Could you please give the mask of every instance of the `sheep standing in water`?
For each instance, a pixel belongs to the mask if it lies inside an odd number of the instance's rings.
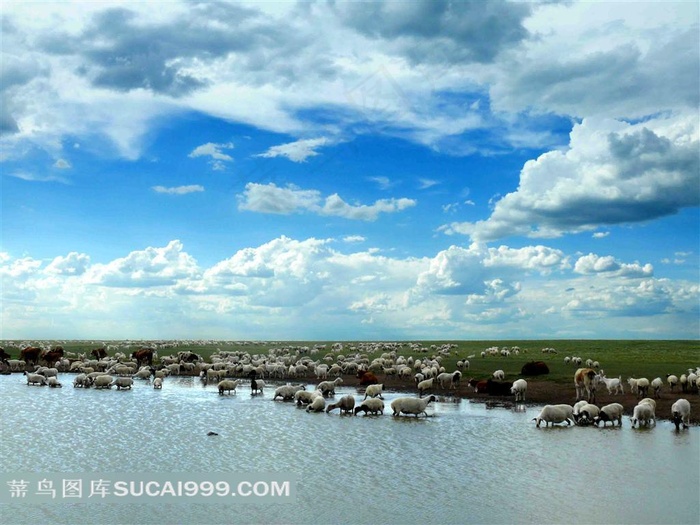
[[[437,399],[433,394],[426,398],[421,398],[403,397],[395,399],[391,402],[391,407],[393,412],[393,416],[397,416],[401,414],[414,414],[417,418],[420,414],[424,414],[427,417],[426,409],[429,404]]]

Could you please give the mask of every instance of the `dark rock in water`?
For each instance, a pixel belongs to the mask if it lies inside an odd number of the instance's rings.
[[[207,436],[218,436],[219,434],[215,432],[211,431],[207,433]]]

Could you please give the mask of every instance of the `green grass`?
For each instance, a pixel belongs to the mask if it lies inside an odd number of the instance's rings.
[[[598,361],[608,377],[647,377],[651,379],[658,376],[663,378],[670,373],[680,375],[690,367],[700,366],[700,341],[686,340],[511,340],[503,341],[413,341],[429,349],[427,353],[412,351],[407,344],[402,346],[397,354],[422,358],[436,353],[429,348],[448,343],[456,345],[441,361],[447,371],[456,370],[456,362],[472,354],[476,357],[470,358],[470,369],[464,373],[465,377],[488,377],[495,369],[502,369],[510,380],[518,377],[523,364],[532,360],[546,361],[551,371],[546,380],[569,384],[575,367],[564,363],[564,356],[578,356],[585,360],[589,358]],[[331,351],[332,341],[249,342],[245,344],[239,342],[225,341],[202,344],[192,341],[182,341],[176,347],[159,349],[158,354],[162,356],[188,350],[195,352],[208,361],[212,354],[220,350],[232,352],[239,351],[266,355],[269,349],[290,346],[298,347],[305,346],[312,347],[316,344],[325,344],[326,348],[313,356],[318,360]],[[31,344],[48,343],[61,344],[67,352],[88,352],[100,346],[101,342],[77,341],[45,342],[35,341]],[[502,347],[518,346],[521,350],[520,356],[481,358],[481,352],[493,346]],[[19,349],[8,341],[2,341],[3,348],[15,358],[19,356]],[[359,347],[360,342],[343,342],[344,349],[340,352],[347,356],[355,352],[350,347],[354,345]],[[123,353],[128,353],[147,341],[132,341],[131,348],[122,348]],[[557,349],[557,354],[544,354],[540,351],[545,347]],[[366,353],[370,360],[379,356],[383,352]],[[110,344],[124,345],[124,341],[103,341]]]

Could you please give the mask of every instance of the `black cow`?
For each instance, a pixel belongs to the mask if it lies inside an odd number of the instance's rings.
[[[549,369],[546,363],[542,361],[532,361],[524,364],[521,370],[521,375],[526,376],[531,376],[544,375],[549,373]]]

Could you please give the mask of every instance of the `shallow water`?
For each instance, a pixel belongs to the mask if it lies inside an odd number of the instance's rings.
[[[27,387],[22,375],[0,376],[2,434],[0,444],[4,473],[229,473],[254,475],[263,472],[297,475],[296,499],[293,503],[246,502],[208,504],[185,501],[164,504],[77,503],[1,504],[0,521],[7,524],[84,522],[137,524],[288,523],[408,524],[445,523],[699,523],[700,511],[700,427],[677,433],[670,422],[661,421],[652,429],[631,429],[627,418],[621,428],[536,428],[533,419],[539,407],[527,406],[520,411],[443,397],[428,408],[430,418],[392,417],[389,402],[403,393],[387,392],[385,416],[340,416],[338,412],[313,414],[288,403],[272,402],[273,388],[268,388],[264,395],[252,397],[244,384],[237,395],[219,397],[215,386],[203,387],[196,378],[167,378],[161,392],[138,380],[132,392],[73,389],[71,374],[60,375],[65,388]],[[351,392],[361,399],[355,388],[338,388],[335,399]]]

